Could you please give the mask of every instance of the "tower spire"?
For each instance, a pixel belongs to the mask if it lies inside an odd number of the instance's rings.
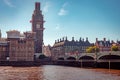
[[[36,2],[35,5],[35,10],[40,10],[40,2]]]
[[[35,9],[33,13],[31,22],[32,24],[32,31],[36,33],[35,38],[36,36],[35,42],[34,40],[35,46],[35,53],[42,53],[43,37],[44,25],[44,19],[42,13],[42,11],[40,9],[40,2],[35,2]]]

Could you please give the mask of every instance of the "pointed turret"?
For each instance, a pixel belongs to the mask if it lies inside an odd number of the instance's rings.
[[[74,37],[72,37],[72,41],[74,41]]]
[[[65,41],[67,41],[67,37],[66,35]]]
[[[81,38],[80,36],[79,42],[81,42]]]
[[[35,10],[40,10],[40,4],[41,3],[37,2],[35,4]]]
[[[86,41],[88,41],[88,37],[86,37]]]

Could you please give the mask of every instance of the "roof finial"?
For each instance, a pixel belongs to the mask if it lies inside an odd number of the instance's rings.
[[[40,10],[40,2],[36,2],[35,5],[35,10]]]
[[[74,37],[72,37],[72,41],[74,41]]]
[[[79,40],[80,42],[81,40],[81,36]]]
[[[86,41],[88,41],[88,37],[86,37]]]
[[[67,40],[67,35],[66,37],[66,42]]]
[[[64,38],[63,36],[63,40],[64,42]]]

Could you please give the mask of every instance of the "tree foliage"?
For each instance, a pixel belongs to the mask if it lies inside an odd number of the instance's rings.
[[[88,47],[86,50],[87,53],[92,53],[99,52],[99,48],[96,46],[90,46],[92,47]]]
[[[117,45],[113,45],[111,48],[111,51],[118,51],[119,49]]]

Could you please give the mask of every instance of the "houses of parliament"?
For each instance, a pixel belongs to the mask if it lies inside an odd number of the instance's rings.
[[[42,12],[40,9],[40,2],[36,2],[35,5],[35,9],[32,15],[32,20],[30,21],[32,24],[32,30],[30,31],[25,32],[22,34],[21,35],[20,31],[16,30],[11,30],[6,32],[7,34],[7,38],[2,38],[1,36],[2,34],[0,29],[0,61],[34,61],[34,54],[36,53],[40,54],[38,53],[42,53],[43,37],[44,25],[44,21],[43,17]]]
[[[32,19],[30,21],[32,25],[32,27],[31,31],[27,31],[22,34],[17,30],[11,30],[6,32],[7,34],[7,38],[1,38],[2,34],[0,29],[0,61],[34,61],[37,55],[38,58],[40,54],[43,53],[46,55],[50,56],[51,58],[56,60],[57,59],[60,57],[66,56],[77,55],[81,54],[82,53],[86,53],[86,49],[91,46],[97,46],[100,50],[100,52],[110,51],[112,45],[116,45],[119,46],[119,51],[120,49],[120,41],[117,41],[116,44],[113,40],[111,43],[108,39],[108,42],[105,37],[103,40],[98,40],[98,38],[96,38],[96,42],[94,43],[90,43],[87,37],[86,40],[85,40],[81,38],[78,40],[74,40],[74,37],[72,37],[72,40],[68,40],[67,37],[63,37],[62,39],[55,40],[55,42],[53,46],[43,46],[43,33],[45,28],[44,27],[44,19],[40,6],[40,2],[36,2],[35,4],[35,8],[32,15]]]

